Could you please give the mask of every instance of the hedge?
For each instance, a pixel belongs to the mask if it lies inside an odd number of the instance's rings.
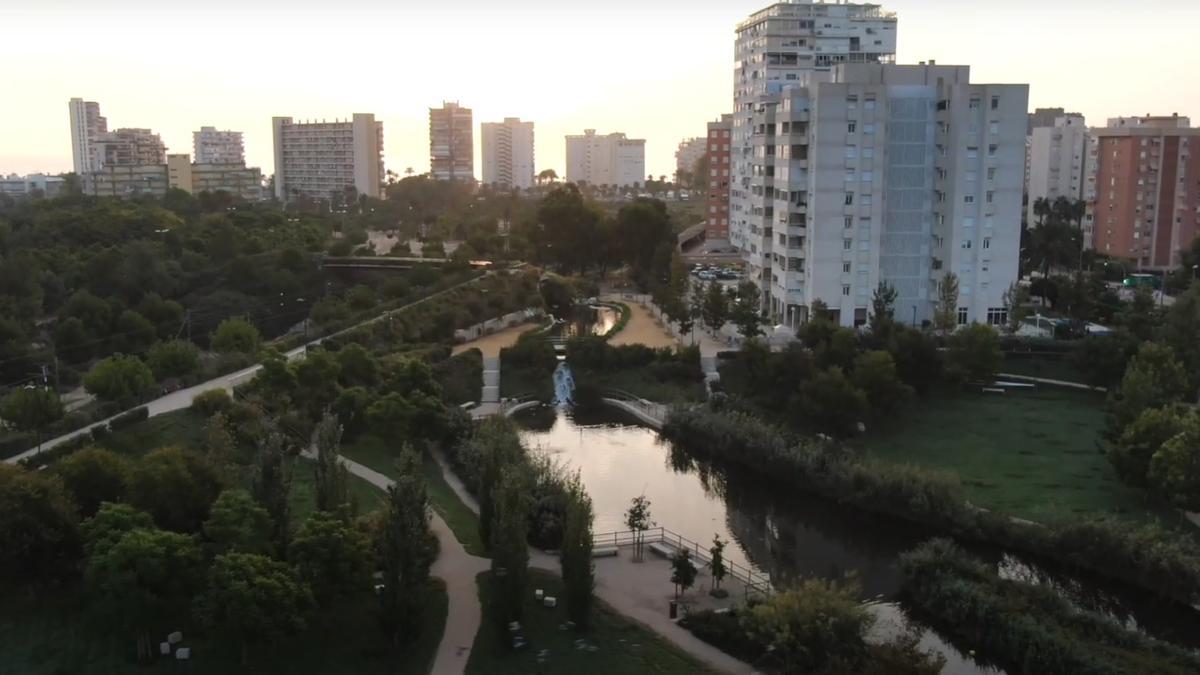
[[[148,419],[149,415],[148,407],[142,406],[121,414],[115,417],[109,422],[109,426],[112,431],[116,431],[121,430]]]

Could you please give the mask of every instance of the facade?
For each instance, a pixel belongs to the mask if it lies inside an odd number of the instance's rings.
[[[705,239],[729,239],[729,199],[732,116],[727,114],[716,121],[708,123],[703,155],[707,158],[708,176],[702,177],[705,182]]]
[[[247,201],[258,201],[266,198],[260,169],[247,167],[239,163],[192,163],[189,154],[171,154],[167,159],[168,184],[169,188],[178,188],[192,194],[223,191]]]
[[[379,197],[384,174],[382,122],[377,122],[372,113],[355,113],[350,120],[327,122],[295,122],[289,117],[273,117],[275,172],[275,196],[283,202],[301,196],[316,199],[327,199],[351,186],[361,195]]]
[[[1028,150],[1026,222],[1031,224],[1035,222],[1033,211],[1036,200],[1043,198],[1053,201],[1061,196],[1073,201],[1082,199],[1085,179],[1085,163],[1088,132],[1082,115],[1068,115],[1057,118],[1052,125],[1034,127],[1028,141]]]
[[[645,180],[645,139],[628,139],[624,133],[597,135],[594,129],[588,129],[581,135],[566,135],[566,180],[570,182],[583,182],[593,185],[630,186],[642,186]]]
[[[677,183],[681,182],[679,176],[693,171],[698,160],[706,154],[706,138],[690,138],[680,141],[675,154],[676,164],[675,178]]]
[[[432,177],[438,180],[455,180],[474,181],[473,164],[473,118],[471,109],[462,107],[456,102],[444,102],[442,108],[429,108],[430,140],[430,160]]]
[[[1139,269],[1167,270],[1179,265],[1179,252],[1190,246],[1200,227],[1200,128],[1192,128],[1187,117],[1172,116],[1110,119],[1106,128],[1092,128],[1087,158],[1085,238],[1097,252],[1131,261]]]
[[[197,164],[244,164],[244,154],[243,133],[238,131],[218,130],[213,127],[206,126],[193,133],[193,155]]]
[[[79,176],[100,168],[94,144],[95,139],[107,132],[107,120],[100,113],[99,103],[95,102],[85,101],[80,98],[72,98],[69,102],[73,163],[74,172]]]
[[[62,194],[65,184],[63,177],[41,174],[32,174],[24,176],[12,174],[6,177],[0,177],[0,195],[5,195],[13,197],[20,197],[36,195],[52,198]]]
[[[958,322],[1003,323],[1007,317],[1003,295],[1018,275],[1028,85],[971,84],[968,66],[844,63],[826,73],[813,71],[775,96],[757,102],[748,118],[749,146],[746,177],[732,187],[741,209],[730,214],[745,223],[739,242],[748,263],[748,277],[758,284],[771,318],[795,326],[807,320],[813,303],[821,299],[841,326],[864,325],[874,290],[884,281],[897,289],[897,318],[915,323],[931,319],[943,279],[952,271],[959,282]]]
[[[159,136],[150,129],[138,128],[124,128],[100,134],[92,141],[98,170],[113,167],[156,165],[166,164],[166,147]]]
[[[128,197],[142,195],[161,197],[165,195],[169,185],[167,164],[163,163],[143,165],[113,165],[83,175],[83,189],[86,194],[102,197]]]
[[[534,122],[523,122],[518,118],[505,118],[503,122],[487,123],[481,124],[482,179],[485,184],[524,189],[532,188],[535,180],[534,145]]]

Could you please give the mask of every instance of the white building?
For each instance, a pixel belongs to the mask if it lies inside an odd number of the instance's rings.
[[[0,178],[0,195],[5,195],[13,197],[21,197],[37,194],[51,199],[61,194],[65,186],[64,178],[57,176],[51,176],[39,173],[24,176],[13,174]]]
[[[482,179],[485,184],[528,189],[533,187],[535,178],[534,127],[533,122],[523,122],[518,118],[505,118],[503,122],[481,123],[481,131]]]
[[[197,164],[239,164],[244,165],[244,152],[243,135],[241,131],[218,130],[213,127],[205,126],[193,133],[193,155]]]
[[[242,163],[192,163],[188,154],[172,154],[167,157],[168,187],[181,189],[192,194],[198,194],[204,192],[225,192],[238,198],[249,201],[258,201],[266,198],[261,171],[257,168],[247,167]]]
[[[1023,192],[1028,85],[971,85],[968,66],[843,63],[828,72],[808,71],[773,95],[763,95],[753,102],[749,115],[738,110],[747,137],[742,158],[746,169],[730,191],[740,229],[738,242],[748,261],[748,276],[760,285],[765,307],[775,320],[796,325],[805,321],[814,302],[824,301],[839,324],[850,326],[866,323],[872,294],[882,281],[897,289],[896,313],[901,320],[917,322],[931,319],[941,280],[951,271],[959,278],[958,323],[975,321],[999,324],[1007,318],[1002,296],[1017,276]]]
[[[351,120],[328,122],[295,122],[289,117],[273,117],[275,196],[283,202],[302,195],[315,199],[328,199],[335,193],[341,193],[348,187],[353,187],[358,194],[379,197],[384,173],[383,156],[383,122],[377,122],[373,114],[355,113]]]
[[[149,129],[141,128],[122,128],[114,131],[98,134],[92,141],[95,162],[92,171],[115,167],[157,165],[166,164],[166,147],[158,134]]]
[[[72,98],[69,102],[73,163],[74,172],[80,176],[100,168],[95,149],[94,142],[98,136],[107,132],[107,119],[100,115],[99,103],[84,101],[80,98]]]
[[[680,174],[694,171],[697,161],[706,154],[706,138],[698,137],[681,140],[675,153],[676,165],[676,174],[674,178],[677,182]]]
[[[1027,191],[1028,199],[1026,217],[1029,224],[1035,223],[1033,208],[1036,201],[1042,197],[1053,201],[1059,197],[1075,200],[1082,200],[1086,175],[1085,170],[1088,132],[1083,115],[1072,114],[1057,118],[1051,126],[1033,127],[1029,139],[1029,150]]]
[[[645,139],[629,139],[622,133],[599,135],[591,128],[582,135],[566,135],[566,180],[570,182],[585,182],[592,185],[643,186],[646,177],[645,168]]]

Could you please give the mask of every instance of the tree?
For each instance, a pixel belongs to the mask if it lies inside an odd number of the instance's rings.
[[[424,481],[420,472],[420,458],[413,452],[407,449],[396,462],[397,475],[394,485],[388,489],[388,501],[381,531],[377,541],[378,555],[382,571],[381,608],[381,625],[394,645],[409,641],[416,633],[418,628],[421,592],[429,581],[429,570],[436,555],[437,541],[430,528],[429,502]],[[523,536],[519,545],[525,546]]]
[[[1200,414],[1193,412],[1183,418],[1182,429],[1155,453],[1150,463],[1148,475],[1149,483],[1175,507],[1188,511],[1200,511]]]
[[[185,340],[171,340],[163,342],[158,342],[151,347],[147,355],[147,363],[156,378],[160,380],[177,377],[184,377],[196,371],[199,366],[199,352],[195,345]]]
[[[80,529],[83,542],[83,550],[85,557],[89,558],[100,555],[118,543],[125,534],[136,529],[154,529],[153,520],[150,515],[127,504],[122,503],[104,502],[94,515],[82,522]]]
[[[63,416],[63,407],[60,399],[56,393],[47,387],[26,386],[11,390],[0,402],[0,418],[19,431],[35,431],[35,443],[40,448],[42,429]]]
[[[935,342],[930,336],[920,330],[899,326],[892,354],[897,373],[901,379],[918,393],[923,395],[941,378],[942,366],[942,359]]]
[[[81,319],[74,317],[66,317],[56,322],[53,339],[55,352],[59,358],[68,363],[79,363],[87,361],[94,353],[100,349],[95,339]]]
[[[1181,400],[1189,393],[1188,376],[1170,347],[1152,342],[1148,342],[1141,345],[1136,355],[1131,359],[1119,386],[1115,391],[1110,392],[1107,403],[1108,415],[1108,428],[1105,434],[1111,439],[1119,438],[1125,427],[1134,421],[1144,410],[1161,407]]]
[[[72,573],[79,556],[80,546],[76,508],[60,479],[53,475],[29,472],[9,464],[0,464],[0,543],[0,577],[12,583],[40,584]]]
[[[492,555],[492,575],[497,586],[495,616],[500,630],[506,630],[510,622],[520,620],[522,616],[528,578],[528,543],[530,502],[528,481],[520,464],[510,464],[501,470],[500,479],[494,491],[495,513],[490,544]]]
[[[207,629],[225,634],[229,640],[240,643],[243,665],[252,644],[275,640],[300,632],[305,628],[313,602],[311,590],[296,578],[294,573],[286,564],[261,555],[232,552],[217,556],[210,571],[208,586],[194,604],[197,621]]]
[[[273,528],[270,516],[266,510],[256,502],[246,490],[232,489],[222,492],[212,505],[210,514],[203,526],[204,533],[217,552],[235,552],[269,554],[271,547],[271,536]]]
[[[336,598],[349,596],[370,587],[372,569],[370,542],[363,532],[340,515],[317,511],[313,513],[304,523],[290,544],[288,558],[295,565],[299,578],[310,586],[319,605],[327,608]]]
[[[894,286],[885,281],[881,281],[875,290],[872,299],[871,312],[869,318],[868,329],[875,343],[882,346],[889,344],[895,324],[895,304],[898,294]]]
[[[728,297],[719,284],[710,281],[705,291],[701,317],[704,325],[714,332],[718,331],[727,323],[729,314],[729,304]]]
[[[807,427],[813,430],[837,436],[850,436],[854,434],[868,408],[866,395],[851,383],[840,367],[832,366],[818,373],[809,380],[801,384],[800,396],[796,398],[800,410],[792,410],[797,419],[804,420]]]
[[[1030,289],[1018,281],[1013,282],[1003,296],[1004,304],[1008,311],[1006,327],[1009,333],[1016,333],[1020,328],[1025,318],[1029,317]]]
[[[127,490],[129,478],[129,468],[127,460],[106,450],[95,448],[86,448],[65,457],[52,465],[50,470],[59,477],[79,508],[80,515],[85,518],[92,517],[104,502],[117,502],[123,500]]]
[[[198,589],[203,575],[202,557],[193,537],[152,528],[138,528],[126,532],[110,546],[95,550],[86,562],[85,575],[87,586],[98,601],[94,605],[109,614],[108,618],[135,634],[139,659],[149,661],[155,654],[150,636],[153,632],[162,634],[171,626],[179,625],[187,614],[188,603]]]
[[[314,464],[315,492],[316,508],[320,511],[335,512],[351,505],[348,468],[340,461],[340,443],[342,435],[342,429],[335,416],[327,413],[316,427],[316,458]]]
[[[1180,405],[1168,405],[1157,408],[1150,408],[1143,411],[1131,423],[1126,426],[1115,443],[1108,448],[1107,455],[1118,477],[1127,484],[1143,488],[1148,486],[1151,462],[1165,443],[1184,431],[1186,412]]]
[[[858,602],[856,587],[816,578],[802,580],[795,587],[777,593],[761,603],[748,608],[741,618],[742,625],[751,639],[766,646],[768,651],[782,662],[782,672],[793,673],[823,672],[826,667],[835,664],[844,666],[860,663],[866,652],[865,633],[875,621],[867,606]]]
[[[1183,366],[1189,377],[1190,399],[1195,400],[1195,392],[1200,386],[1200,282],[1193,282],[1192,286],[1184,293],[1178,296],[1172,306],[1167,309],[1162,326],[1162,341],[1174,351],[1175,356]]]
[[[959,287],[957,276],[951,272],[947,272],[938,286],[938,302],[935,309],[933,322],[936,329],[942,331],[953,331],[958,325],[957,311]]]
[[[155,342],[157,335],[156,329],[152,323],[136,311],[127,309],[119,314],[115,323],[113,339],[114,347],[121,350],[133,353],[139,353]]]
[[[691,560],[690,551],[681,547],[671,559],[672,567],[671,581],[675,587],[675,597],[677,598],[691,588],[699,572]]]
[[[211,339],[211,346],[215,351],[226,354],[231,353],[256,354],[260,348],[261,336],[257,327],[245,318],[235,317],[223,320],[218,326]]]
[[[999,336],[993,328],[985,324],[973,323],[964,329],[957,332],[949,338],[946,358],[948,375],[960,381],[977,381],[990,382],[1003,362],[1003,354],[1000,349]]]
[[[710,556],[710,566],[712,581],[712,591],[719,591],[721,583],[727,574],[727,570],[725,565],[723,552],[728,542],[721,541],[719,534],[714,534],[713,542],[709,550]]]
[[[759,290],[753,282],[742,282],[737,289],[737,298],[732,307],[729,318],[737,327],[743,338],[752,339],[763,334],[761,328],[765,321],[760,312],[761,303]]]
[[[205,434],[204,449],[211,464],[227,483],[235,483],[237,469],[236,462],[237,443],[231,431],[226,415],[218,411],[211,416],[205,426]]]
[[[205,457],[194,452],[175,448],[162,448],[149,452],[135,464],[130,474],[129,495],[133,504],[151,514],[158,526],[172,531],[189,533],[198,531],[208,515],[211,506],[221,492],[222,484],[219,475]]]
[[[904,405],[913,396],[913,389],[901,381],[897,375],[895,365],[891,355],[885,351],[866,351],[858,356],[855,361],[852,380],[855,386],[863,391],[872,410],[876,414],[888,413]]]
[[[554,169],[544,169],[537,174],[537,182],[540,186],[545,183],[553,183],[558,179],[558,175]]]
[[[283,439],[278,432],[270,431],[260,443],[256,463],[253,469],[251,479],[251,493],[259,504],[263,506],[270,515],[275,528],[271,538],[279,550],[286,550],[289,536],[290,509],[289,500],[292,477],[289,466],[284,457]]]
[[[479,456],[479,470],[477,492],[479,499],[479,529],[480,537],[484,544],[490,546],[496,510],[495,493],[505,467],[520,463],[524,456],[524,449],[512,423],[507,417],[493,416],[485,421],[476,432],[473,443]]]
[[[116,354],[97,363],[84,378],[84,389],[102,400],[114,402],[124,407],[136,403],[150,391],[154,384],[154,377],[149,368],[138,357]]]
[[[342,385],[348,387],[361,386],[370,387],[378,383],[380,369],[378,361],[373,355],[360,345],[351,343],[339,351],[336,358],[339,366],[339,379]]]
[[[643,495],[639,495],[631,500],[631,505],[625,514],[625,524],[634,534],[634,561],[640,563],[643,559],[644,531],[656,525],[651,519],[650,509],[651,501]]]
[[[559,555],[564,584],[568,616],[581,629],[587,629],[590,624],[594,585],[594,565],[592,560],[594,515],[592,502],[583,485],[577,472],[566,485],[567,499],[563,537]]]
[[[293,368],[298,386],[294,393],[295,400],[305,407],[313,417],[320,415],[323,410],[334,401],[337,395],[340,366],[336,357],[324,349],[315,349],[309,351],[306,357],[298,362]]]

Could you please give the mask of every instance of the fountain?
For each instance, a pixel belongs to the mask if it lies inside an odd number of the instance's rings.
[[[573,396],[575,385],[571,371],[568,365],[565,361],[560,361],[553,374],[553,379],[555,395],[554,405],[558,408],[564,408],[572,403]]]

